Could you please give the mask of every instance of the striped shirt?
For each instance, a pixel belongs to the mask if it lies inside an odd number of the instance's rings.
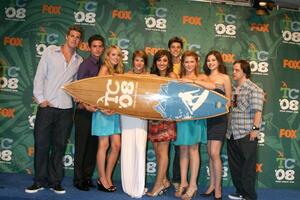
[[[61,88],[64,84],[74,81],[76,77],[79,66],[82,61],[82,57],[75,52],[69,62],[67,63],[63,54],[60,46],[51,45],[46,48],[39,62],[34,80],[34,85],[33,92],[34,96],[39,104],[46,100],[49,101],[52,106],[56,108],[64,109],[73,108],[72,98]]]
[[[232,135],[235,140],[242,138],[248,135],[252,129],[254,116],[256,111],[263,111],[263,106],[264,94],[263,90],[251,81],[248,78],[240,87],[239,93],[235,87],[232,97],[232,102],[234,99],[234,95],[237,94],[236,103],[236,107],[231,107],[231,110],[227,132],[227,138],[229,139]]]

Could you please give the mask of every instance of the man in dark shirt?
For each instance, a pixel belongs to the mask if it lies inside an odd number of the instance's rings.
[[[98,146],[98,137],[92,136],[91,133],[91,126],[92,114],[93,108],[90,107],[81,103],[78,103],[75,113],[75,146],[74,169],[74,177],[73,182],[75,187],[80,190],[87,191],[90,189],[88,188],[94,186],[91,179],[92,178],[96,162],[96,157]],[[97,76],[100,69],[101,63],[101,57],[104,51],[105,45],[105,41],[103,37],[99,35],[93,35],[88,39],[88,43],[90,50],[90,56],[83,61],[79,67],[77,78],[78,80],[91,77]]]

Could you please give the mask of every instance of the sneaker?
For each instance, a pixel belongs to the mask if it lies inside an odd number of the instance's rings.
[[[63,189],[59,183],[58,185],[54,185],[56,186],[50,188],[50,190],[51,190],[58,194],[65,194],[66,192],[64,188]]]
[[[25,190],[26,193],[35,193],[41,190],[45,190],[43,189],[45,188],[40,185],[36,183],[35,183],[29,187],[28,186]]]
[[[237,193],[233,194],[229,194],[228,197],[229,199],[234,200],[244,200],[243,196],[239,194],[235,194]]]

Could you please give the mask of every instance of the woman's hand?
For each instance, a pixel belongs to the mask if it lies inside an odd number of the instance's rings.
[[[101,112],[105,113],[107,115],[111,115],[115,113],[115,112],[109,109],[101,109]]]
[[[85,103],[82,103],[84,107],[87,111],[93,112],[97,111],[97,107],[95,106],[90,105]]]

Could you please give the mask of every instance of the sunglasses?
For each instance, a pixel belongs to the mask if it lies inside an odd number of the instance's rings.
[[[235,94],[233,96],[233,100],[232,105],[233,107],[237,107],[237,96],[239,95]]]

